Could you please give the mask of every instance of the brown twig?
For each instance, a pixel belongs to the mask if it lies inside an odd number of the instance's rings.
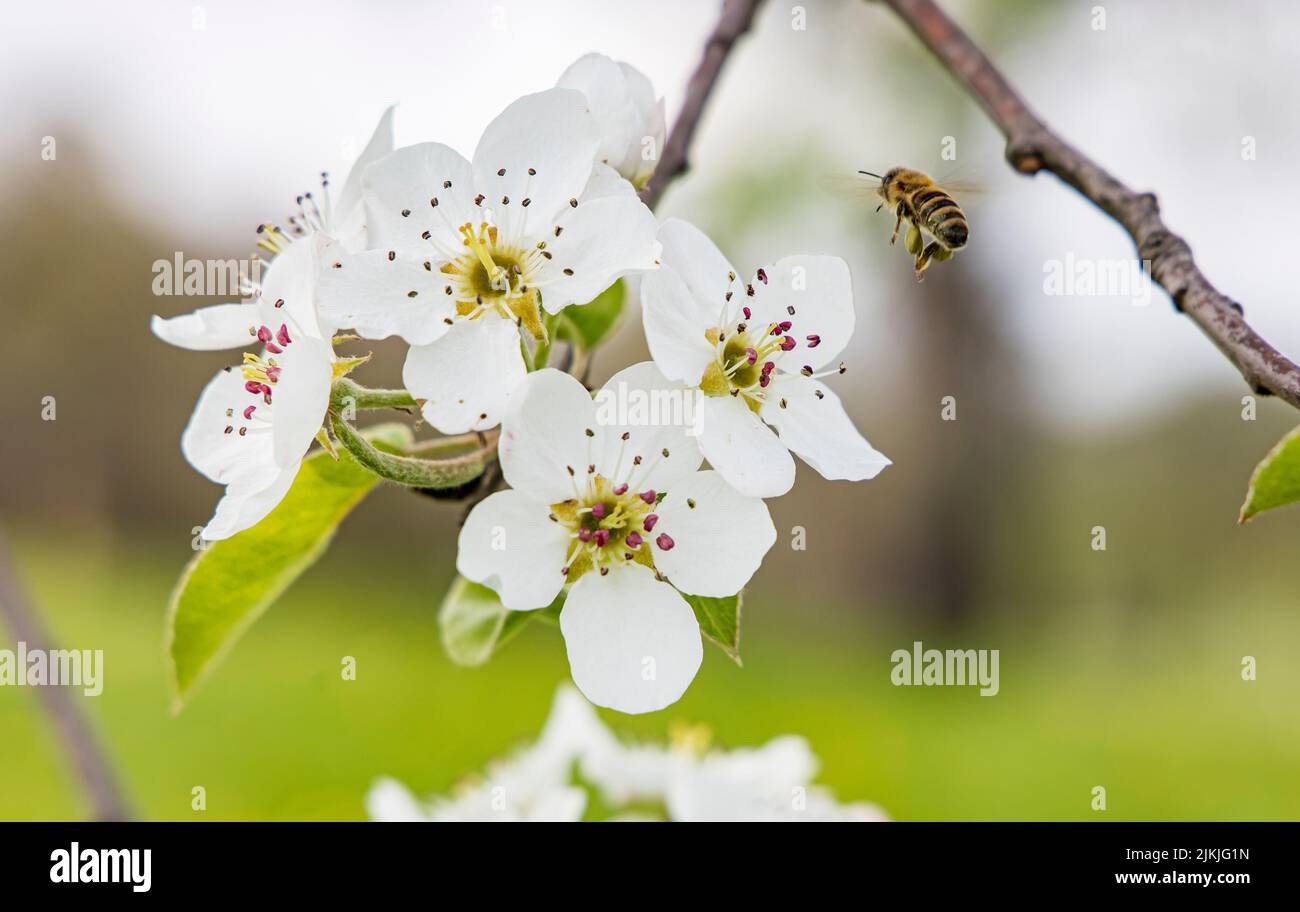
[[[725,0],[717,25],[707,40],[699,64],[688,82],[685,101],[668,137],[651,181],[641,192],[642,201],[653,210],[667,185],[689,169],[688,153],[695,130],[722,68],[737,41],[750,29],[756,12],[763,0]]]
[[[977,99],[1006,138],[1006,158],[1014,169],[1029,176],[1047,169],[1114,218],[1131,235],[1142,261],[1150,264],[1151,277],[1168,292],[1176,308],[1191,318],[1237,369],[1255,393],[1276,395],[1300,409],[1300,367],[1281,354],[1247,324],[1241,306],[1217,290],[1199,270],[1187,241],[1169,229],[1161,219],[1155,194],[1135,192],[1059,137],[1032,112],[1004,76],[960,28],[930,0],[883,0]]]
[[[130,816],[107,757],[98,740],[65,687],[49,685],[35,688],[44,705],[46,713],[74,766],[91,802],[94,818],[98,820],[127,820]],[[50,655],[50,641],[21,589],[2,533],[0,533],[0,609],[16,641],[25,643],[29,652],[39,649]]]

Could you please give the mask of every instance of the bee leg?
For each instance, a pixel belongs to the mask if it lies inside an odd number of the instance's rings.
[[[896,221],[890,241],[891,246],[895,244],[897,240],[904,219],[909,217],[908,209],[905,202],[900,202],[896,210]]]
[[[945,260],[951,258],[951,253],[937,241],[931,241],[921,252],[917,257],[915,265],[915,273],[918,281],[923,281],[923,273],[932,258],[938,260]]]

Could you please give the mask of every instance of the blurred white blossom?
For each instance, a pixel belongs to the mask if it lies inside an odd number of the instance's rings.
[[[366,798],[368,817],[379,822],[417,821],[421,822],[579,820],[591,808],[602,808],[602,820],[845,822],[885,821],[890,818],[876,805],[867,803],[838,804],[830,790],[810,784],[818,771],[818,762],[804,738],[787,734],[760,747],[725,750],[709,747],[707,729],[680,726],[666,744],[625,743],[606,728],[593,709],[572,687],[563,684],[557,691],[548,720],[535,744],[489,766],[483,775],[465,781],[448,795],[422,802],[392,778],[377,779]]]

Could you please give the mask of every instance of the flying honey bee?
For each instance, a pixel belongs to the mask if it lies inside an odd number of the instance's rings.
[[[879,186],[872,188],[881,201],[876,211],[887,206],[897,216],[890,243],[895,244],[904,221],[910,222],[905,238],[905,247],[915,258],[915,273],[918,281],[922,280],[924,271],[932,261],[946,261],[967,244],[969,236],[969,226],[966,216],[951,194],[923,172],[903,167],[894,167],[882,175],[867,171],[857,173],[879,180]],[[932,239],[926,244],[925,235]]]

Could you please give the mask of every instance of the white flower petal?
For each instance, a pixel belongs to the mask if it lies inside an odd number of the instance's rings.
[[[697,386],[706,367],[715,357],[714,346],[704,337],[707,330],[718,327],[730,308],[725,296],[740,287],[729,279],[733,269],[709,238],[691,224],[679,219],[668,219],[659,228],[661,268],[645,275],[640,282],[643,321],[649,347],[656,362],[668,377]]]
[[[600,135],[600,144],[596,154],[598,161],[616,169],[620,168],[631,146],[639,140],[639,112],[632,102],[624,74],[618,63],[600,53],[588,53],[576,61],[560,76],[556,87],[578,90],[585,96]]]
[[[371,821],[385,823],[423,822],[428,820],[427,812],[411,792],[401,783],[389,777],[381,777],[374,782],[366,796],[365,803],[367,815]]]
[[[549,505],[543,501],[515,489],[495,493],[473,508],[459,534],[457,568],[460,575],[490,588],[497,593],[505,607],[514,610],[530,610],[548,606],[560,592],[566,580],[562,572],[570,539],[569,531],[562,525],[549,519]]]
[[[256,476],[264,486],[278,474],[279,469],[275,462],[271,431],[268,425],[244,422],[241,413],[249,404],[263,410],[262,401],[245,391],[245,379],[237,368],[231,368],[217,373],[200,394],[196,407],[182,435],[181,448],[187,461],[210,480],[225,486],[242,477]],[[247,433],[239,434],[239,427],[248,427]]]
[[[402,371],[404,384],[413,395],[426,400],[422,411],[426,420],[443,434],[456,434],[491,428],[500,422],[510,395],[526,374],[518,330],[512,321],[488,313],[477,319],[458,321],[444,336],[428,345],[411,346]]]
[[[648,179],[661,153],[666,130],[662,100],[657,100],[650,80],[629,64],[615,61],[600,54],[592,53],[581,57],[564,72],[557,83],[558,87],[576,89],[586,96],[600,135],[600,146],[597,153],[598,160],[618,170],[624,177],[640,186]],[[647,148],[647,139],[653,144]]]
[[[619,169],[631,181],[640,187],[648,182],[662,154],[667,130],[663,98],[656,98],[652,83],[644,74],[625,62],[620,62],[619,66],[624,75],[630,104],[636,109],[638,116],[637,131]],[[652,141],[652,145],[647,146],[647,140]]]
[[[835,393],[816,379],[777,372],[767,390],[767,398],[761,410],[762,419],[776,429],[781,441],[827,479],[862,480],[873,478],[890,464],[890,460],[871,446],[855,428]]]
[[[834,361],[844,349],[853,333],[855,318],[851,278],[847,264],[839,257],[799,255],[784,258],[764,270],[768,279],[767,283],[754,279],[755,296],[746,300],[752,311],[751,325],[758,327],[788,321],[793,324],[788,334],[796,340],[797,347],[782,357],[781,368],[797,371],[799,366],[807,365],[816,370]],[[821,338],[815,347],[809,347],[809,335]]]
[[[256,344],[256,336],[249,333],[260,323],[258,305],[254,303],[227,303],[198,308],[190,313],[164,319],[156,314],[152,317],[150,326],[153,333],[164,342],[186,349],[200,351],[220,350]]]
[[[700,596],[723,597],[737,594],[748,582],[775,541],[776,531],[763,500],[740,495],[717,471],[702,471],[676,484],[669,490],[656,509],[660,518],[653,535],[667,534],[675,544],[669,551],[656,544],[654,555],[656,567],[681,591]]]
[[[287,324],[293,337],[309,336],[325,340],[332,336],[334,327],[326,320],[322,320],[317,310],[317,284],[320,252],[330,245],[330,237],[317,234],[310,237],[292,242],[270,262],[262,279],[259,301],[262,323],[276,330],[282,323]]]
[[[603,164],[596,164],[579,200],[579,209],[583,203],[607,197],[638,198],[636,190],[630,182],[613,169]]]
[[[547,251],[552,258],[543,260],[536,283],[541,288],[544,308],[551,313],[557,313],[570,304],[587,304],[616,280],[632,272],[655,269],[659,251],[653,214],[634,194],[615,194],[581,202],[563,213],[557,222],[561,235],[547,239]]]
[[[615,483],[627,483],[636,491],[669,489],[679,480],[695,473],[702,461],[699,444],[693,434],[696,409],[703,398],[698,391],[665,378],[654,362],[646,361],[628,367],[614,375],[595,396],[595,419],[602,445],[595,460],[599,472]]]
[[[692,767],[679,769],[669,788],[666,804],[673,821],[753,821],[798,819],[794,807],[795,789],[807,795],[807,786],[816,772],[819,763],[802,737],[783,735],[758,748],[745,748],[708,754]]]
[[[335,219],[345,220],[354,209],[360,206],[362,199],[362,175],[366,168],[374,162],[392,153],[394,145],[393,140],[392,120],[395,106],[389,106],[382,114],[364,150],[352,165],[348,175],[344,182],[335,211]]]
[[[613,568],[609,574],[586,573],[570,590],[559,620],[576,685],[592,703],[628,713],[642,713],[661,709],[677,701],[696,675],[702,659],[701,635],[692,609],[672,587],[656,580],[651,571],[637,564]]]
[[[718,318],[726,302],[725,297],[728,291],[744,291],[738,278],[733,282],[729,277],[735,273],[733,267],[708,236],[692,224],[680,219],[667,219],[659,227],[658,238],[662,245],[661,262],[680,276],[696,302],[700,316],[699,328],[701,332],[706,328],[717,326]]]
[[[700,304],[678,274],[667,266],[643,275],[640,282],[643,326],[650,352],[655,362],[666,376],[697,387],[706,368],[715,358],[715,349],[705,336],[706,328],[715,324],[717,313],[706,317]]]
[[[418,259],[433,257],[445,260],[463,252],[463,240],[458,229],[467,222],[477,227],[483,216],[473,202],[476,193],[470,164],[456,151],[440,143],[422,143],[399,149],[366,168],[362,177],[369,242],[372,248],[407,253]]]
[[[688,755],[654,744],[627,744],[617,743],[611,746],[602,746],[586,752],[580,761],[583,777],[598,787],[608,801],[617,805],[637,801],[662,801],[678,767],[694,761]]]
[[[616,737],[603,723],[590,703],[577,691],[567,684],[562,684],[557,689],[549,715],[535,745],[527,753],[529,766],[544,772],[552,772],[556,781],[568,781],[573,761],[592,751],[606,752],[618,749],[621,745]]]
[[[585,472],[586,466],[593,463],[599,450],[596,437],[588,438],[585,431],[589,428],[599,435],[595,420],[595,408],[590,395],[580,382],[571,376],[555,369],[546,369],[532,373],[518,385],[502,423],[502,431],[498,447],[499,460],[504,478],[513,487],[553,504],[574,496],[574,475]]]
[[[729,396],[703,397],[699,444],[705,458],[735,489],[746,496],[763,498],[784,495],[792,487],[795,476],[795,464],[786,446],[740,398]]]
[[[331,343],[309,337],[303,337],[292,341],[276,359],[281,368],[280,378],[273,388],[272,435],[275,461],[281,468],[296,464],[303,458],[322,425],[328,405],[333,375]]]
[[[301,462],[296,462],[275,474],[268,484],[252,479],[241,479],[228,486],[213,515],[201,534],[204,540],[222,540],[254,526],[269,514],[283,499],[288,492],[301,466]]]
[[[586,807],[587,795],[583,789],[575,786],[562,786],[547,789],[535,797],[527,811],[526,818],[528,822],[564,823],[580,821]]]
[[[487,126],[474,153],[473,168],[476,191],[487,196],[483,206],[490,207],[505,238],[513,240],[528,239],[531,225],[548,232],[556,214],[582,193],[592,171],[599,140],[583,94],[569,89],[552,89],[517,99]]]
[[[455,314],[454,298],[445,294],[446,285],[435,261],[413,259],[383,250],[372,250],[339,258],[321,271],[318,294],[322,314],[337,326],[354,328],[363,338],[380,339],[396,334],[413,345],[427,345],[442,337],[450,327],[445,321]]]

